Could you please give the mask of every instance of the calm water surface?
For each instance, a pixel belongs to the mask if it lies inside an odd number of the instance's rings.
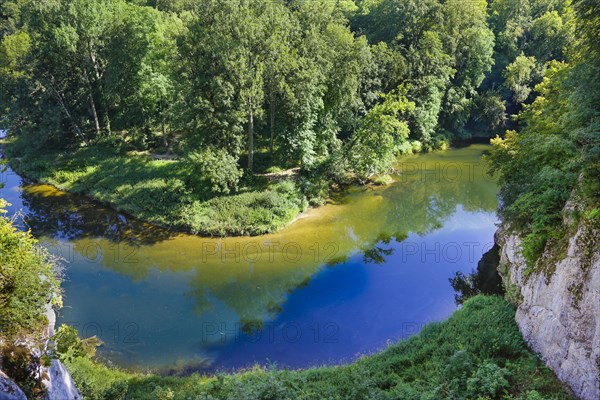
[[[354,188],[332,199],[329,205],[309,211],[290,226],[277,234],[251,238],[210,239],[170,232],[144,224],[81,197],[60,192],[48,186],[28,184],[10,170],[2,175],[6,186],[0,192],[11,204],[9,212],[22,214],[18,221],[65,261],[64,308],[59,313],[59,322],[75,325],[84,336],[98,335],[104,342],[99,354],[113,363],[128,368],[154,368],[165,371],[228,370],[269,363],[292,368],[346,362],[384,348],[389,343],[418,332],[423,324],[444,319],[455,310],[454,293],[448,281],[457,271],[470,272],[493,243],[497,187],[494,179],[486,175],[482,156],[489,146],[475,145],[439,153],[400,158],[394,184],[384,188]]]

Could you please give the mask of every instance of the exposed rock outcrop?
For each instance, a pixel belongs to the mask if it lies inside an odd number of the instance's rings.
[[[44,396],[44,400],[80,400],[82,397],[77,389],[67,368],[58,359],[52,359],[50,367],[45,367],[42,376],[44,376],[43,382],[46,392]],[[48,320],[48,337],[52,337],[54,335],[54,331],[56,320],[56,314],[50,305],[46,309],[46,316]]]
[[[47,391],[44,396],[44,400],[80,400],[82,398],[75,385],[66,367],[58,360],[53,359],[50,368],[48,368],[47,375],[49,379],[43,381]]]
[[[518,236],[500,229],[496,235],[496,241],[502,248],[499,270],[503,278],[508,298],[518,304],[516,320],[525,339],[533,350],[540,354],[548,367],[552,369],[560,380],[569,386],[577,397],[586,400],[600,400],[600,253],[598,249],[598,231],[581,224],[575,233],[569,240],[566,257],[562,260],[553,262],[553,268],[538,271],[529,269],[520,252],[521,240]]]
[[[18,387],[16,383],[9,378],[0,370],[0,400],[27,400],[25,395],[22,390]]]

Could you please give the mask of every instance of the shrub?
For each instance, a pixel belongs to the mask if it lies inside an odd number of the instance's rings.
[[[306,206],[304,198],[300,195],[293,182],[289,181],[283,181],[268,188],[264,191],[258,192],[249,192],[236,195],[219,197],[204,201],[195,201],[189,205],[182,208],[180,217],[181,223],[189,227],[193,232],[215,236],[238,235],[258,235],[273,232],[283,227],[296,217]]]
[[[2,216],[6,202],[0,198],[0,365],[3,371],[17,383],[31,399],[41,388],[37,377],[40,361],[37,351],[44,347],[44,330],[48,321],[45,314],[47,304],[60,305],[59,266],[28,232],[23,232],[16,229],[10,220]]]
[[[195,192],[201,194],[205,192],[220,193],[226,194],[237,189],[239,181],[243,174],[242,170],[238,168],[237,160],[224,149],[217,149],[207,148],[201,151],[190,153],[187,157],[186,161],[188,165],[190,179]]]
[[[33,398],[36,392],[39,393],[42,389],[37,378],[39,366],[39,361],[36,357],[32,355],[32,350],[27,346],[11,344],[3,346],[0,356],[0,363],[3,372],[7,374],[24,392],[29,398]]]
[[[423,151],[423,146],[421,142],[416,140],[413,140],[409,141],[405,141],[401,143],[397,146],[397,152],[400,154],[408,154],[419,153]]]
[[[312,206],[320,206],[325,204],[325,200],[329,195],[329,186],[330,182],[325,176],[320,175],[318,176],[308,177],[304,177],[299,180],[299,185],[302,192],[306,197],[308,199],[308,203]]]
[[[54,351],[56,356],[62,360],[67,362],[77,357],[86,357],[90,358],[95,356],[96,352],[96,348],[102,344],[101,340],[94,336],[89,338],[81,339],[79,337],[76,329],[67,325],[61,325],[57,330],[53,338],[55,345]]]
[[[506,378],[506,370],[500,367],[496,364],[492,362],[487,362],[479,366],[472,377],[467,380],[467,389],[466,393],[469,398],[497,398],[501,391],[509,387],[509,383]]]
[[[59,266],[47,252],[38,246],[38,242],[29,233],[17,230],[7,218],[0,216],[0,331],[3,338],[9,340],[19,335],[38,331],[46,323],[45,312],[45,306],[49,303],[60,303],[60,297]],[[0,213],[6,204],[4,200],[0,199]]]
[[[378,176],[374,181],[375,184],[381,186],[387,186],[393,183],[393,178],[389,175],[385,174],[387,175]]]

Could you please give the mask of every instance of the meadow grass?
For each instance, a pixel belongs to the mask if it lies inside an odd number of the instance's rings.
[[[72,193],[85,195],[130,215],[157,225],[209,236],[259,235],[276,231],[290,223],[307,205],[305,198],[291,180],[271,183],[263,179],[255,178],[245,180],[236,193],[229,194],[215,194],[198,185],[198,180],[193,177],[185,159],[163,160],[154,159],[147,154],[119,152],[108,147],[81,148],[76,150],[39,152],[15,151],[12,141],[8,140],[2,145],[12,167],[17,173],[36,182],[48,184]]]

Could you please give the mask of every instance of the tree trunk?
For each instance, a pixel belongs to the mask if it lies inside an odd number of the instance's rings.
[[[83,71],[85,79],[86,80],[89,92],[90,109],[91,111],[95,129],[96,133],[96,137],[99,137],[100,133],[100,129],[101,129],[99,120],[97,110],[93,96],[94,91],[93,86],[90,79],[87,68],[84,67]]]
[[[164,121],[162,121],[162,128],[163,142],[165,147],[168,152],[169,149],[168,145],[168,141],[167,130],[166,125]]]
[[[60,92],[53,86],[51,86],[53,92],[57,100],[64,112],[67,117],[71,122],[77,135],[82,139],[84,143],[88,144],[87,138],[80,129],[78,125],[72,116],[67,107],[64,99]]]
[[[249,172],[252,173],[253,171],[254,149],[254,129],[253,112],[251,104],[251,99],[249,98],[247,102],[248,104],[248,127],[247,131],[248,137],[248,165],[247,167]]]
[[[92,45],[88,41],[88,46],[89,54],[94,70],[95,78],[95,82],[97,85],[98,92],[100,96],[99,103],[101,110],[102,118],[104,123],[104,127],[108,135],[112,134],[111,133],[111,123],[110,118],[108,114],[108,107],[104,90],[103,81],[103,74],[100,67],[99,63],[92,49]],[[93,112],[96,114],[95,118],[97,119],[97,112],[95,111]]]
[[[92,113],[93,118],[96,132],[96,136],[99,137],[100,133],[100,125],[98,117],[97,111],[94,100],[92,94],[89,95],[90,102],[90,106]]]
[[[275,110],[274,97],[272,92],[271,91],[270,98],[270,151],[271,159],[275,158],[274,157],[274,135],[275,125],[274,127],[275,121]]]

